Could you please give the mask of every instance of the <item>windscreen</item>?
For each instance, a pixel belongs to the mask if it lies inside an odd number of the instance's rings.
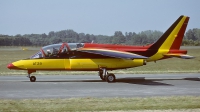
[[[29,58],[33,59],[38,58],[42,58],[43,56],[41,51],[38,52]]]

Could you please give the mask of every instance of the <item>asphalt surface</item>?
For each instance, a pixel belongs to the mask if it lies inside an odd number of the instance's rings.
[[[117,79],[115,83],[109,83],[101,81],[98,75],[66,75],[36,76],[38,81],[34,82],[30,82],[28,78],[24,76],[0,76],[0,99],[24,99],[47,98],[57,98],[92,97],[138,97],[161,96],[174,96],[187,95],[200,96],[200,74],[195,73],[193,74],[130,74],[124,75],[116,74]]]

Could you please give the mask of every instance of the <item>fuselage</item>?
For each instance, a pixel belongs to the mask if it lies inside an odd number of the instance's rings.
[[[100,68],[106,68],[107,70],[111,70],[122,69],[140,66],[146,65],[146,60],[142,59],[133,59],[135,60],[126,59],[114,58],[112,57],[95,54],[87,53],[74,50],[78,48],[73,46],[78,46],[80,43],[67,44],[68,43],[62,43],[60,44],[59,44],[48,46],[43,47],[40,51],[29,58],[28,59],[20,60],[8,65],[8,68],[12,69],[27,70],[53,70],[80,71],[99,71]],[[88,44],[84,43],[81,43],[81,48],[88,48],[89,42]],[[97,45],[101,45],[102,47],[106,48],[106,45],[107,44],[95,44]],[[54,55],[48,56],[48,52],[46,51],[53,51],[50,53]],[[54,54],[53,52],[57,47],[57,52],[58,53]],[[109,45],[107,45],[108,48],[111,49]],[[112,47],[114,47],[115,46],[111,46]]]
[[[20,60],[12,63],[13,65],[13,69],[26,70],[56,70],[61,71],[59,70],[74,71],[99,71],[99,68],[107,68],[107,70],[112,70],[129,68],[139,66],[146,64],[144,60],[142,59],[128,60],[120,59],[116,59],[113,58],[109,59],[34,59]],[[11,66],[10,68],[12,68]]]

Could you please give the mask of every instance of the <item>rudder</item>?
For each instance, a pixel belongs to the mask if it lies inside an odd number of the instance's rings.
[[[189,17],[186,17],[186,18],[179,32],[178,33],[178,34],[173,43],[170,49],[180,49],[181,43],[182,45],[182,40],[184,36],[186,28],[187,28],[187,25],[189,21]]]

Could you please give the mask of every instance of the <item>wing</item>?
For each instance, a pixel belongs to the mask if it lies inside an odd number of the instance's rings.
[[[114,50],[103,49],[89,48],[81,48],[76,51],[91,53],[94,54],[98,54],[100,55],[112,57],[116,58],[129,59],[147,59],[148,57],[143,56],[127,52],[120,51]]]
[[[182,54],[164,54],[164,56],[171,57],[175,57],[185,59],[191,59],[196,57],[188,55]]]

